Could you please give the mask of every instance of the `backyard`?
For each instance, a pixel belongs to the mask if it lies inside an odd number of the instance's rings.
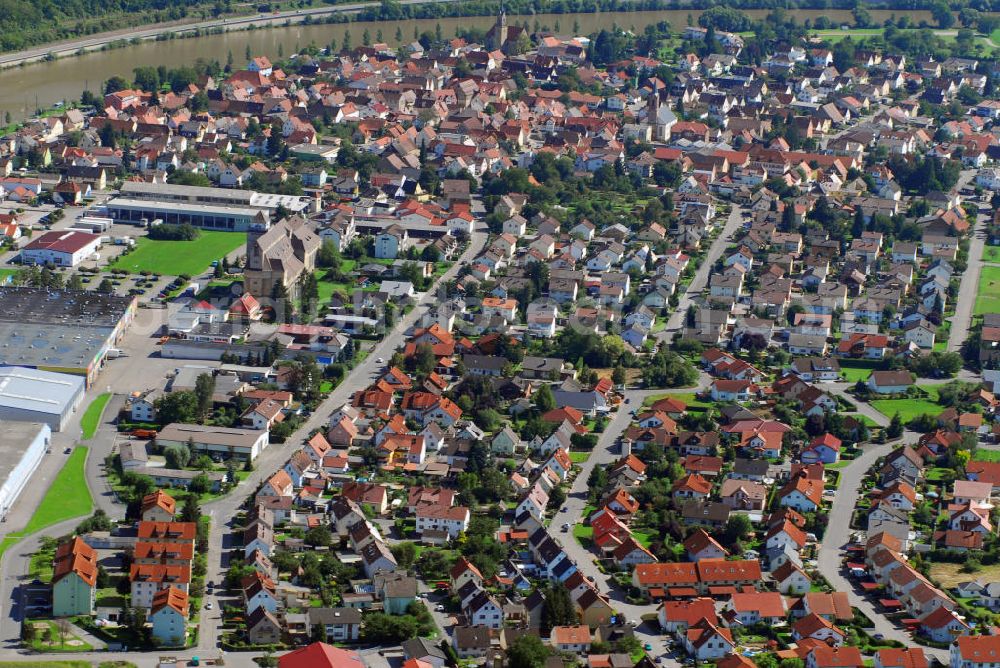
[[[687,404],[688,410],[698,412],[702,412],[714,405],[712,401],[704,401],[697,398],[696,393],[692,392],[669,392],[648,397],[643,402],[643,407],[646,408],[659,401],[666,398],[671,397]]]
[[[33,629],[34,635],[30,642],[31,648],[38,652],[80,652],[93,650],[92,646],[74,634],[72,625],[66,620],[55,621],[51,620],[26,621]]]
[[[987,462],[1000,462],[1000,450],[994,450],[990,449],[978,448],[971,457],[972,461]]]
[[[931,564],[929,576],[944,588],[950,588],[962,582],[972,580],[980,580],[984,582],[991,582],[1000,578],[1000,563],[981,567],[981,569],[972,574],[961,571],[963,564],[939,562]]]
[[[110,265],[110,269],[120,269],[135,273],[146,271],[166,275],[198,275],[205,271],[213,261],[219,260],[244,244],[247,238],[241,233],[212,231],[201,231],[197,239],[188,241],[153,240],[145,237],[136,239],[136,247],[130,252],[119,257]]]
[[[906,423],[924,414],[937,415],[944,409],[935,402],[923,399],[879,399],[871,402],[872,407],[890,419],[898,412],[903,422]]]
[[[853,383],[860,381],[867,381],[870,375],[872,370],[878,368],[878,362],[874,360],[863,360],[845,359],[840,361],[841,374],[845,381]]]
[[[983,262],[1000,264],[1000,246],[986,246],[984,249],[982,258]]]
[[[981,272],[974,312],[975,315],[980,315],[984,313],[1000,312],[1000,266],[996,266],[984,265]]]

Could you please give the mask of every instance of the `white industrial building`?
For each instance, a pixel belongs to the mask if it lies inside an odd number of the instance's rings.
[[[5,516],[40,463],[50,445],[52,432],[48,425],[35,423],[1,422],[0,431],[4,436],[0,440],[0,516]]]
[[[62,430],[83,400],[86,380],[82,377],[23,367],[5,366],[0,368],[0,420],[9,421],[43,423],[54,431]]]
[[[101,242],[100,236],[95,234],[78,230],[67,230],[47,232],[33,239],[21,249],[20,258],[24,264],[34,264],[39,265],[50,264],[63,267],[75,267],[97,251]]]

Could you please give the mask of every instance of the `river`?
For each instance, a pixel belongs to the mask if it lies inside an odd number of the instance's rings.
[[[36,108],[47,108],[58,101],[78,99],[85,87],[97,93],[103,81],[113,76],[122,76],[130,80],[134,67],[163,65],[174,67],[193,63],[197,58],[216,59],[224,63],[231,52],[238,67],[242,65],[247,46],[255,53],[277,58],[280,50],[287,54],[313,43],[323,47],[333,39],[341,46],[346,31],[350,32],[352,45],[361,45],[364,31],[368,30],[374,42],[382,29],[384,41],[394,46],[397,25],[401,29],[404,42],[412,41],[414,32],[433,31],[439,22],[444,36],[452,36],[458,27],[488,28],[494,22],[490,16],[388,22],[295,25],[163,41],[146,41],[139,44],[7,69],[0,72],[0,115],[8,111],[16,122],[31,116]],[[510,17],[518,22],[527,19],[532,27],[537,18],[539,25],[569,33],[577,21],[581,34],[587,34],[617,23],[620,27],[640,31],[647,25],[665,20],[677,28],[687,25],[689,19],[696,21],[700,10],[664,10],[627,12],[522,16]],[[835,22],[852,22],[849,10],[796,10],[795,15],[801,20],[825,16]],[[932,20],[928,11],[896,11],[871,9],[873,21],[880,22],[891,16],[909,15],[912,23]],[[751,17],[763,18],[767,10],[746,10]]]

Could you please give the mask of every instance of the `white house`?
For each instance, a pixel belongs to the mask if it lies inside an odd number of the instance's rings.
[[[468,528],[470,517],[468,508],[461,506],[453,506],[434,505],[418,507],[416,513],[416,532],[422,534],[427,531],[444,531],[452,541]]]

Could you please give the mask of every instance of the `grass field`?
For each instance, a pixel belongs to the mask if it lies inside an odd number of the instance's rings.
[[[989,462],[1000,462],[1000,450],[994,450],[979,448],[972,457],[972,461]]]
[[[869,368],[845,367],[841,366],[841,374],[847,382],[855,383],[859,381],[867,381],[873,369]]]
[[[96,432],[100,422],[100,419],[107,404],[111,397],[111,393],[103,393],[97,397],[90,403],[81,419],[81,427],[83,435],[83,439],[89,439],[93,437]]]
[[[811,34],[824,40],[834,43],[841,41],[849,36],[855,40],[877,36],[883,34],[884,28],[854,28],[847,30],[831,30],[813,31]]]
[[[711,400],[706,401],[697,399],[695,393],[691,392],[685,393],[670,392],[648,397],[643,401],[643,407],[647,407],[667,397],[672,397],[687,404],[689,411],[703,411],[713,406]]]
[[[138,239],[134,250],[116,259],[109,267],[136,273],[143,271],[175,276],[180,274],[197,275],[205,271],[213,261],[220,259],[245,243],[246,236],[240,233],[211,231],[202,231],[197,239],[192,241],[170,241],[152,240],[144,237]]]
[[[865,425],[870,428],[874,428],[880,426],[873,419],[866,415],[857,413],[846,413],[845,416],[849,416],[857,420]]]
[[[985,566],[975,573],[965,573],[961,572],[962,563],[933,563],[930,568],[930,577],[944,588],[950,588],[962,582],[972,580],[980,580],[984,582],[992,582],[1000,577],[1000,564]]]
[[[902,421],[906,423],[923,414],[938,415],[944,408],[934,401],[926,399],[878,399],[870,402],[875,409],[891,419],[895,413],[899,412]]]
[[[6,536],[0,544],[0,557],[11,546],[24,537],[61,522],[90,514],[93,504],[91,494],[86,482],[85,465],[88,448],[79,445],[73,451],[56,477],[33,515],[23,530]]]
[[[984,313],[1000,312],[1000,266],[983,266],[980,278],[977,296],[974,311],[974,315],[980,315]]]
[[[569,453],[569,457],[573,464],[582,464],[586,462],[589,458],[592,452],[589,451],[574,451]]]
[[[991,263],[996,263],[1000,264],[1000,246],[985,246],[982,258],[984,262]]]

